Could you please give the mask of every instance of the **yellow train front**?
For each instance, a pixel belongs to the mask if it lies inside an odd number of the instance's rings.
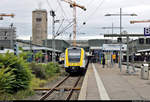
[[[81,73],[85,71],[86,69],[87,61],[86,54],[83,48],[75,47],[70,47],[72,48],[67,48],[65,51],[65,56],[64,65],[66,72],[71,73],[69,74],[76,73]]]

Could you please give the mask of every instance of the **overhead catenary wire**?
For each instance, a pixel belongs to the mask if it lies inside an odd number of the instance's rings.
[[[74,25],[72,24],[71,25],[69,24],[61,31],[55,35],[59,35]],[[72,23],[73,21],[71,23]],[[70,26],[69,26],[70,25]]]
[[[102,0],[98,5],[95,10],[91,13],[87,19],[83,21],[86,22],[90,20],[88,19],[92,19],[90,18],[94,16],[94,15],[102,5],[104,2],[104,0]],[[80,26],[78,30],[81,30],[84,26],[82,23],[81,28]]]
[[[51,10],[53,10],[51,5],[50,4],[48,0],[46,0],[49,8]]]
[[[64,19],[63,19],[56,33],[57,34],[62,26],[62,25],[64,21]]]
[[[61,11],[62,11],[64,15],[63,14],[64,18],[67,18],[68,20],[68,17],[65,12],[59,0],[57,0],[57,4],[58,2],[60,9],[61,7]]]

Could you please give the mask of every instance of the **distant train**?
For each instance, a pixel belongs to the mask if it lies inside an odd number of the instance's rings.
[[[64,64],[64,54],[63,52],[60,56],[59,60],[59,64]]]
[[[86,68],[88,63],[86,53],[84,49],[83,48],[75,47],[69,47],[71,48],[67,48],[65,51],[65,56],[64,65],[66,72],[71,73],[69,74],[76,73],[81,73],[85,72]]]

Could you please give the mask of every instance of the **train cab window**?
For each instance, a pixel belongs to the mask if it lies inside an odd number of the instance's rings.
[[[80,62],[81,50],[82,49],[68,49],[68,56],[69,62]]]

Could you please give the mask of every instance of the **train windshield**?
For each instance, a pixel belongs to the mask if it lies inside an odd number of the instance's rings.
[[[81,50],[82,49],[68,49],[68,56],[69,62],[80,62]]]

